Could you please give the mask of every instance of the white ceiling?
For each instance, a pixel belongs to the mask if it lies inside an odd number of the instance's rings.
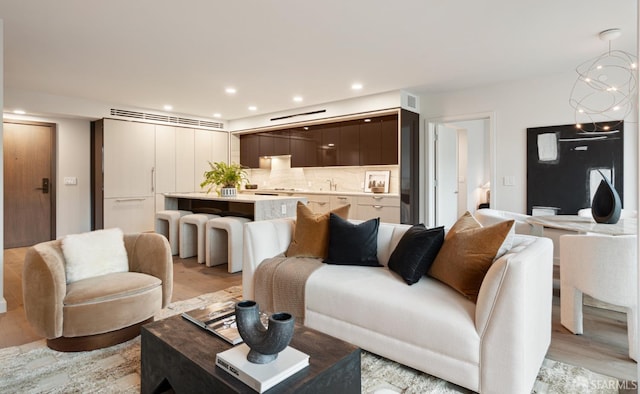
[[[637,0],[332,0],[316,1],[292,0],[181,0],[118,0],[98,1],[76,0],[1,0],[0,18],[4,20],[4,81],[7,88],[76,97],[158,111],[166,104],[173,104],[174,112],[210,118],[216,111],[226,120],[405,88],[414,93],[444,91],[556,73],[571,72],[580,63],[605,51],[609,45],[596,37],[599,31],[614,27],[623,28],[623,36],[612,43],[613,48],[636,52]],[[349,86],[356,81],[365,85],[361,91],[352,91]],[[238,89],[233,97],[223,91],[230,85]],[[302,95],[303,103],[293,103],[293,95]],[[248,105],[258,106],[258,112],[249,112]]]

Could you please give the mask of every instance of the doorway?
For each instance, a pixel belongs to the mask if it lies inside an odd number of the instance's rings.
[[[55,152],[56,128],[54,124],[35,122],[8,121],[3,122],[4,186],[4,248],[11,248],[29,246],[55,238]]]
[[[466,211],[473,212],[481,206],[488,207],[491,202],[495,202],[495,195],[489,192],[495,172],[493,165],[493,129],[493,114],[441,119],[427,121],[427,150],[426,173],[427,219],[428,225],[450,227]]]

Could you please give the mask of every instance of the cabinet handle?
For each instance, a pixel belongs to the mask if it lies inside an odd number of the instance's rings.
[[[380,205],[379,205],[374,205],[372,206],[376,209],[380,209],[384,207]]]
[[[155,167],[152,167],[151,170],[151,192],[155,192],[155,175],[154,177],[155,171]]]
[[[347,200],[347,197],[344,197],[340,196],[336,198],[339,198],[337,199],[343,200]]]
[[[373,196],[371,197],[375,200],[379,200],[378,201],[383,199],[383,197]]]
[[[146,199],[144,198],[126,198],[124,199],[117,199],[114,201],[119,202],[130,202],[139,201],[143,201]]]
[[[321,206],[323,206],[327,204],[326,202],[316,201],[310,201],[311,203],[315,203]]]

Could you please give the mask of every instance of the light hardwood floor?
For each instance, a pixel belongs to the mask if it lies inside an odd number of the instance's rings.
[[[547,357],[559,361],[584,367],[596,372],[621,379],[637,381],[636,372],[636,363],[628,357],[628,349],[626,331],[626,314],[588,306],[584,306],[584,335],[574,335],[560,325],[559,290],[554,290],[552,324],[552,341]],[[40,339],[31,329],[25,319],[22,303],[22,293],[21,274],[25,248],[4,250],[4,294],[8,304],[8,312],[0,315],[0,348],[22,344]],[[204,293],[217,291],[232,286],[241,284],[241,273],[228,274],[225,266],[207,267],[196,262],[194,258],[188,259],[180,259],[174,256],[174,284],[173,301],[188,299]]]

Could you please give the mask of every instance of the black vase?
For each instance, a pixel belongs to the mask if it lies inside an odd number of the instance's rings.
[[[259,307],[255,301],[246,300],[236,304],[236,321],[238,330],[240,335],[251,350],[247,356],[247,360],[253,363],[260,364],[265,364],[273,361],[278,357],[278,353],[285,349],[289,344],[293,336],[295,320],[291,314],[285,313],[275,313],[269,317],[268,328],[265,328],[260,319]]]
[[[593,197],[592,202],[591,210],[593,218],[597,223],[614,224],[618,222],[621,214],[621,201],[617,192],[611,183],[604,176],[600,171],[598,171],[603,178],[600,183]]]

